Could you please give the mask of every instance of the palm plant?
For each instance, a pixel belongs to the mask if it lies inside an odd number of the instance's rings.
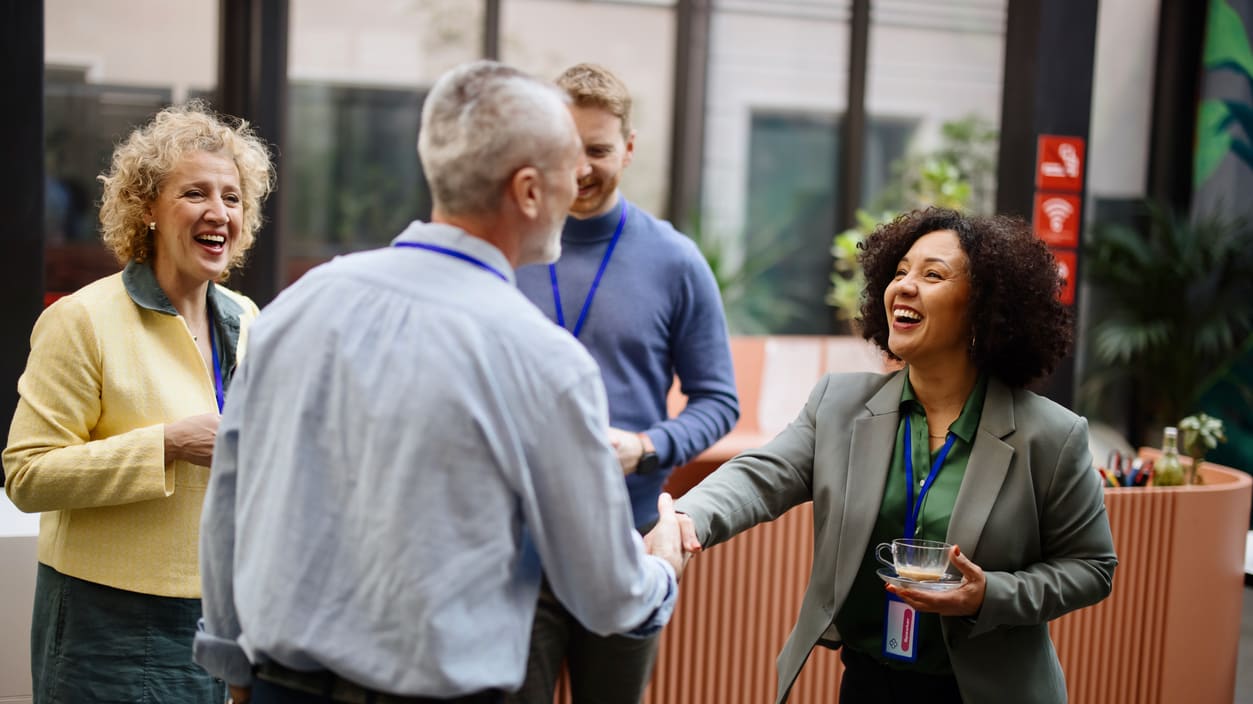
[[[767,275],[799,250],[799,243],[788,240],[782,227],[768,228],[759,238],[741,238],[745,243],[746,250],[738,258],[730,239],[709,232],[698,214],[682,229],[695,243],[713,272],[722,299],[729,330],[732,334],[753,335],[768,334],[802,317],[804,313],[796,292],[771,286]]]
[[[1114,382],[1128,381],[1138,398],[1136,423],[1141,430],[1168,425],[1198,409],[1199,398],[1218,381],[1228,377],[1232,367],[1253,345],[1253,231],[1245,223],[1212,215],[1191,220],[1149,203],[1149,227],[1143,232],[1121,225],[1096,226],[1086,243],[1084,265],[1088,281],[1101,292],[1105,303],[1091,331],[1094,366],[1083,386],[1085,398],[1100,398]]]

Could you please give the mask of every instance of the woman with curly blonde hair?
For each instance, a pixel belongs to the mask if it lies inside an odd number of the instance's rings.
[[[261,224],[260,205],[272,189],[273,173],[268,149],[245,122],[218,117],[199,101],[163,110],[118,146],[106,173],[100,215],[103,239],[125,268],[50,305],[37,322],[3,461],[8,496],[24,512],[42,512],[38,554],[39,563],[31,639],[34,701],[222,703],[226,689],[192,662],[191,645],[201,609],[197,549],[199,520],[223,400],[243,351],[247,328],[259,311],[251,300],[218,284],[242,262]]]

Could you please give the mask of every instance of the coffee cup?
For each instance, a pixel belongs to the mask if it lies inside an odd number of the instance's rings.
[[[944,578],[949,565],[952,545],[942,542],[918,539],[898,538],[889,543],[879,543],[876,548],[876,557],[883,564],[894,569],[898,577],[920,582],[937,581]],[[890,560],[883,557],[885,549],[892,555]]]

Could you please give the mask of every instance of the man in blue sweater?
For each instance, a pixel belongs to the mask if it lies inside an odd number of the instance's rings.
[[[617,190],[622,172],[632,161],[635,133],[630,124],[630,97],[623,83],[604,67],[582,63],[567,70],[556,81],[573,99],[572,111],[591,171],[585,169],[562,233],[562,254],[556,265],[523,267],[517,271],[518,288],[552,319],[581,341],[599,365],[608,396],[611,440],[623,469],[637,529],[645,533],[657,519],[657,499],[672,469],[691,460],[732,429],[739,412],[725,318],[714,276],[694,243],[671,226],[629,203]],[[567,661],[574,702],[638,704],[644,693],[656,657],[657,636],[642,640],[621,636],[600,637],[586,629],[545,589],[536,612],[525,684],[512,700],[525,704],[550,704],[562,662]],[[675,419],[667,414],[667,395],[676,374],[689,403]]]

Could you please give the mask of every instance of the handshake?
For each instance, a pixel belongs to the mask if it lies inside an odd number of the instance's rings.
[[[659,520],[644,538],[645,545],[648,553],[666,561],[674,568],[676,579],[680,579],[688,560],[702,549],[693,521],[685,514],[676,513],[671,495],[663,492],[658,499]]]

